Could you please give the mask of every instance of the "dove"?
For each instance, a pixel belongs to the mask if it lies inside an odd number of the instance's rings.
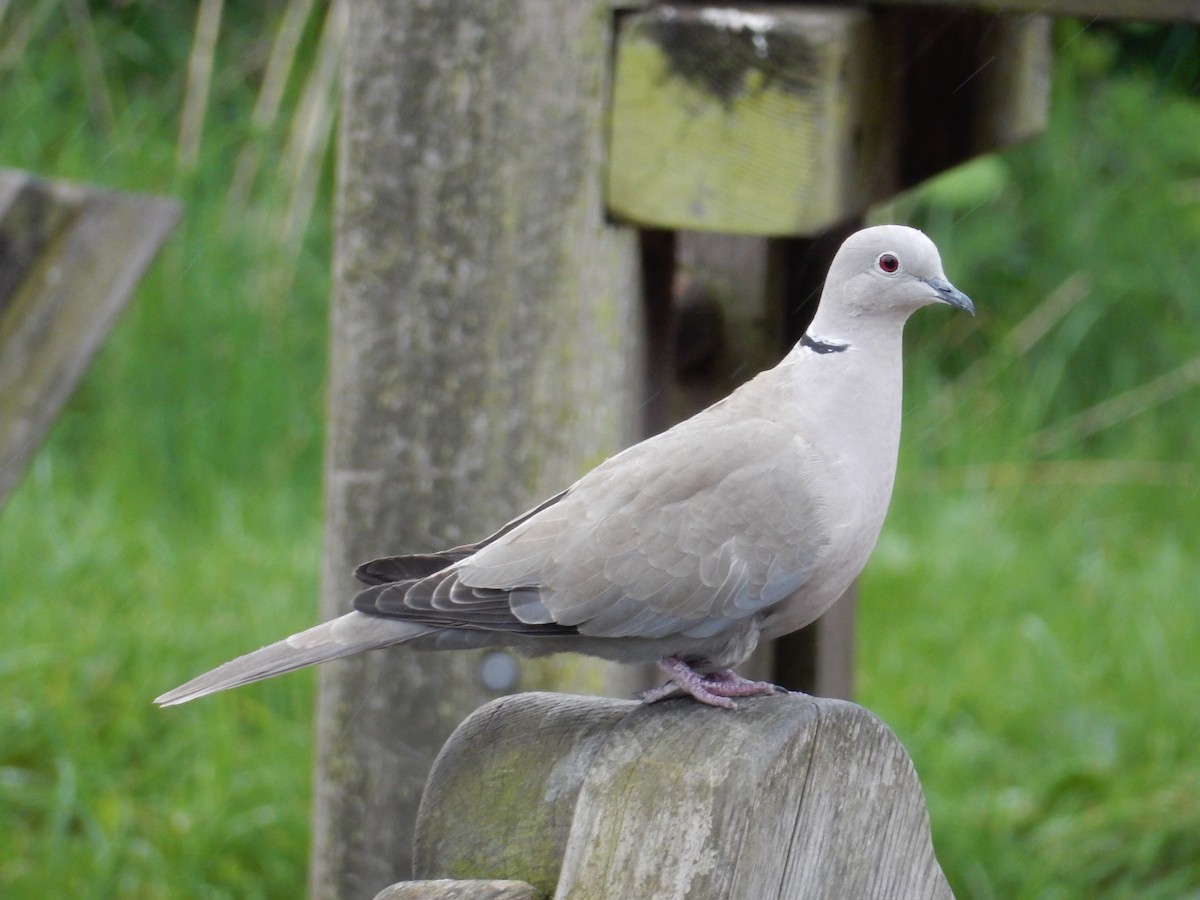
[[[681,693],[709,706],[734,707],[734,698],[772,693],[781,689],[734,673],[759,642],[788,634],[812,622],[841,596],[865,565],[881,530],[893,488],[901,430],[902,334],[905,321],[919,308],[939,302],[974,314],[973,302],[946,279],[936,246],[922,231],[886,224],[861,230],[845,240],[831,263],[815,317],[805,334],[782,361],[695,416],[608,459],[565,490],[536,506],[481,541],[436,553],[394,556],[363,563],[354,573],[367,587],[355,597],[353,611],[234,660],[156,698],[164,707],[351,654],[401,644],[423,651],[503,646],[528,656],[571,651],[624,663],[656,662],[669,680],[641,696],[647,703]]]

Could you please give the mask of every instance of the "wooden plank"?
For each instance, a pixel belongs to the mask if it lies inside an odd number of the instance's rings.
[[[805,628],[776,640],[770,644],[771,658],[768,679],[782,686],[824,698],[853,699],[855,686],[856,635],[856,616],[858,604],[858,585],[856,581],[829,610]]]
[[[1195,0],[869,0],[872,6],[932,6],[988,13],[1029,14],[1077,17],[1090,20],[1122,20],[1153,22],[1183,22],[1200,23],[1200,4]]]
[[[755,234],[814,233],[869,203],[870,167],[877,166],[885,152],[882,129],[884,118],[870,87],[879,81],[877,38],[869,15],[861,10],[826,8],[757,8],[753,13],[730,8],[664,6],[626,16],[619,23],[614,82],[608,203],[615,216],[657,227]]]
[[[349,5],[351,15],[339,148],[329,430],[325,489],[327,517],[322,609],[326,617],[345,611],[356,589],[349,574],[354,564],[380,554],[428,550],[482,537],[637,437],[642,352],[636,233],[605,222],[601,189],[612,16],[606,0],[530,0],[501,4],[462,0],[431,5],[364,0]],[[321,672],[311,891],[316,898],[362,898],[409,874],[412,825],[429,766],[446,737],[466,714],[501,691],[540,685],[603,691],[607,667],[575,656],[510,666],[516,680],[486,686],[484,661],[477,653],[416,654],[400,649],[329,665]]]
[[[632,701],[532,692],[500,699],[478,710],[462,723],[439,754],[422,798],[415,834],[415,877],[476,879],[515,878],[528,882],[545,895],[552,894],[557,885],[577,799],[592,760],[608,740],[608,734],[640,704]]]
[[[0,171],[0,505],[16,484],[24,468],[90,363],[153,257],[179,218],[179,206],[174,200],[102,190],[61,182],[42,181],[20,172]]]
[[[527,693],[501,700],[479,710],[451,737],[430,778],[417,828],[417,869],[419,878],[519,878],[558,898],[636,897],[673,898],[904,898],[942,900],[952,895],[933,853],[925,804],[912,764],[893,734],[870,713],[850,703],[791,695],[742,701],[733,713],[675,700],[644,707],[631,702]]]
[[[401,882],[388,887],[375,896],[374,900],[539,900],[540,896],[533,887],[523,882],[508,880],[473,880],[439,879],[433,880]]]
[[[676,304],[673,340],[674,378],[670,389],[671,405],[678,420],[718,401],[759,372],[775,365],[789,349],[783,308],[768,240],[756,236],[689,232],[679,233],[679,272],[676,281]],[[737,670],[747,677],[780,683],[775,669],[775,643],[763,642]],[[644,688],[663,682],[661,672],[655,666],[646,674]],[[815,680],[786,684],[793,689],[816,692]]]
[[[1031,136],[1044,127],[1049,91],[1049,21],[1040,17],[1012,18],[925,8],[755,7],[753,13],[735,8],[663,6],[623,17],[619,25],[607,185],[609,207],[615,215],[643,226],[749,234],[814,236],[861,213],[871,204],[970,157]]]

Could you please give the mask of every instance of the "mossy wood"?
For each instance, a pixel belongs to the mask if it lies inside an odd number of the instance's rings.
[[[619,218],[651,227],[768,235],[815,235],[862,212],[873,202],[955,163],[1037,133],[1045,121],[1049,62],[1046,20],[1036,17],[1020,19],[906,10],[783,6],[739,8],[661,6],[619,19],[607,187],[609,208]],[[910,133],[908,115],[935,122],[934,142],[953,137],[953,154],[915,166],[910,161],[925,136]],[[922,79],[932,67],[936,80]]]
[[[952,895],[933,853],[924,798],[910,760],[893,734],[869,712],[850,703],[792,695],[741,701],[736,712],[702,707],[687,699],[645,706],[631,702],[550,694],[522,694],[498,700],[477,711],[455,732],[438,759],[423,797],[416,835],[416,869],[418,878],[519,879],[556,898],[654,897],[658,900],[689,897],[887,900],[941,900]]]
[[[22,172],[0,169],[0,506],[17,483],[26,465],[97,352],[146,269],[179,218],[179,204],[165,198],[116,192],[58,181],[46,181]]]
[[[612,14],[606,0],[531,0],[502,4],[462,0],[425,5],[364,0],[352,4],[340,134],[326,480],[326,537],[321,608],[326,617],[346,611],[357,587],[349,575],[356,563],[379,555],[430,550],[482,538],[528,507],[559,490],[637,436],[641,351],[636,233],[605,223],[601,184]],[[358,900],[409,874],[412,825],[429,767],[449,733],[472,709],[506,689],[550,685],[604,691],[606,667],[575,656],[522,664],[515,684],[485,687],[478,653],[417,654],[399,648],[325,666],[320,679],[311,895]]]

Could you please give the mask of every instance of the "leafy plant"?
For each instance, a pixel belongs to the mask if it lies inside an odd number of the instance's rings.
[[[0,7],[0,165],[128,189],[182,196],[187,214],[0,520],[0,896],[285,897],[302,892],[307,848],[312,676],[298,675],[227,695],[219,703],[159,712],[148,700],[218,658],[312,622],[320,552],[319,472],[329,263],[329,151],[344,4],[291,0],[260,4],[41,1]],[[1186,90],[1167,90],[1114,32],[1061,25],[1051,128],[1030,144],[973,164],[896,203],[885,215],[923,225],[940,243],[950,276],[978,302],[980,318],[918,315],[908,333],[908,408],[900,479],[889,523],[865,579],[861,608],[860,699],[898,731],[914,758],[928,794],[938,853],[960,898],[1181,897],[1200,892],[1200,666],[1200,620],[1196,615],[1200,404],[1195,365],[1200,318],[1190,263],[1200,234],[1200,108]]]

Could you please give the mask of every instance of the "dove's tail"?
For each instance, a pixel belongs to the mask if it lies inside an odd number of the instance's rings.
[[[156,698],[155,703],[161,706],[177,705],[203,696],[262,680],[322,662],[407,641],[436,629],[396,619],[351,612],[336,619],[321,624],[228,662]]]

